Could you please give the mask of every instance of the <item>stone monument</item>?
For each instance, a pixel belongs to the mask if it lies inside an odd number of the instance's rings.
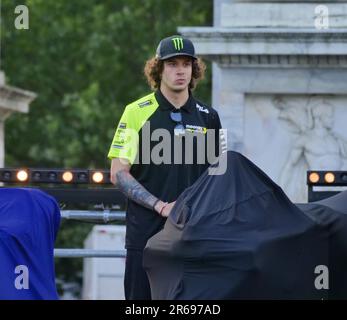
[[[4,167],[5,143],[4,121],[14,112],[20,112],[27,113],[29,110],[29,105],[31,101],[35,99],[36,95],[32,92],[23,90],[15,87],[9,86],[5,84],[5,77],[4,73],[0,70],[0,167]]]
[[[195,42],[198,55],[213,61],[213,75],[212,104],[218,111],[221,117],[223,127],[228,129],[228,148],[242,153],[252,160],[283,188],[293,202],[307,202],[306,172],[308,169],[347,170],[347,1],[240,1],[214,0],[214,27],[179,27],[178,31]]]

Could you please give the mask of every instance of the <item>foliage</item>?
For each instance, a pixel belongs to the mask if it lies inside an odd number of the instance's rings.
[[[74,1],[62,0],[56,1],[28,0],[16,2],[28,5],[30,17],[29,30],[18,30],[13,26],[15,1],[3,1],[2,66],[6,73],[8,84],[39,93],[38,97],[31,105],[30,114],[14,114],[6,123],[6,165],[13,165],[67,167],[108,167],[106,156],[115,127],[126,104],[138,98],[149,91],[142,72],[144,61],[154,54],[157,43],[161,38],[177,32],[177,25],[207,25],[211,19],[211,1],[182,1],[152,0],[144,1],[136,0],[98,1],[94,0]],[[200,97],[205,100],[209,100],[209,85],[206,81],[200,89]]]

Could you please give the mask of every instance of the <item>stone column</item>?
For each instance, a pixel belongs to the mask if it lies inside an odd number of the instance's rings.
[[[29,106],[30,102],[34,100],[36,96],[33,92],[27,91],[17,88],[5,85],[5,78],[4,73],[0,70],[0,167],[4,167],[5,161],[5,140],[4,123],[7,118],[14,112],[20,112],[27,113],[29,110]]]

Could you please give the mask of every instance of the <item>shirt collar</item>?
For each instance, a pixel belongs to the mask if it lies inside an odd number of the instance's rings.
[[[155,92],[155,96],[159,105],[159,108],[162,110],[183,110],[189,113],[193,112],[194,108],[195,108],[196,104],[195,100],[190,90],[189,91],[189,97],[185,104],[181,107],[178,109],[173,106],[166,98],[159,89]]]

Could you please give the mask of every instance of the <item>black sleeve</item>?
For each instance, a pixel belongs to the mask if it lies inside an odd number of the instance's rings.
[[[220,137],[220,133],[219,130],[223,128],[222,127],[218,112],[217,111],[213,109],[212,117],[212,121],[211,129],[215,129],[215,155],[218,157],[221,153],[222,149],[221,145],[222,145]]]
[[[216,129],[222,129],[222,127],[218,112],[216,111],[214,111],[214,125]]]

